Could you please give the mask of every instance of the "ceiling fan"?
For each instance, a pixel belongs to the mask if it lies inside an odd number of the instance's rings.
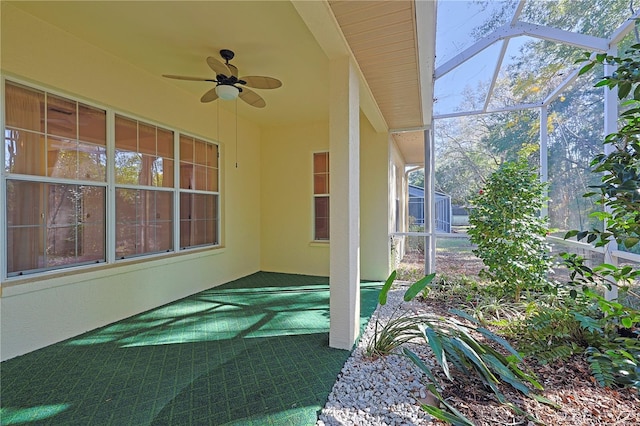
[[[265,89],[274,89],[282,86],[282,82],[275,78],[263,76],[245,76],[238,79],[238,69],[228,62],[236,56],[233,51],[226,49],[221,49],[220,54],[225,61],[224,63],[213,57],[207,57],[207,63],[211,69],[215,72],[215,79],[183,76],[175,75],[163,75],[163,77],[182,80],[201,81],[213,82],[217,85],[212,89],[206,92],[201,98],[201,102],[210,102],[219,98],[225,100],[235,99],[238,97],[250,105],[259,108],[265,107],[266,103],[262,97],[248,88]]]

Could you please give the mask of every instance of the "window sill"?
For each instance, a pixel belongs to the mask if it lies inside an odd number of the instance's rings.
[[[11,277],[0,284],[0,297],[8,297],[40,291],[63,286],[76,284],[104,277],[109,270],[113,276],[152,268],[158,266],[182,262],[208,256],[222,254],[227,250],[221,245],[216,247],[205,247],[155,255],[121,260],[117,260],[113,263],[103,263],[96,265],[89,265],[46,272],[41,274],[30,276]]]
[[[316,241],[311,241],[309,244],[310,247],[329,247],[330,243],[328,240],[324,241],[318,240],[314,240]]]

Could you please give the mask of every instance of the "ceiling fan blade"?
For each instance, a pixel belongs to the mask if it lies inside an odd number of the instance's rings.
[[[232,74],[228,66],[221,62],[215,58],[210,56],[211,57],[207,57],[207,62],[210,67],[216,74],[217,75],[221,74],[227,76],[231,76]]]
[[[256,93],[252,91],[247,88],[243,88],[239,95],[241,99],[250,105],[258,108],[262,108],[266,106],[266,101]]]
[[[209,78],[193,77],[186,76],[172,75],[161,75],[164,77],[169,78],[182,80],[199,81],[203,81],[216,82],[216,80],[208,79]]]
[[[219,98],[218,97],[215,86],[214,88],[206,92],[201,98],[201,102],[205,103],[207,102],[211,102]]]
[[[230,71],[233,76],[238,77],[238,68],[231,64],[226,64]]]
[[[282,86],[282,82],[279,80],[271,77],[261,76],[248,76],[244,77],[241,77],[240,80],[243,80],[245,85],[248,87],[262,89],[273,89],[278,88]]]

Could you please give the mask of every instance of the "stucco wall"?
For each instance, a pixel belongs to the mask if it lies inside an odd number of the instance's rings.
[[[149,74],[64,32],[7,5],[3,5],[1,27],[2,46],[0,64],[3,75],[20,79],[68,96],[87,101],[211,140],[217,140],[221,143],[223,231],[224,248],[197,252],[150,261],[111,265],[90,271],[46,274],[34,281],[25,279],[3,282],[0,302],[1,330],[0,355],[3,360],[16,356],[204,289],[260,270],[260,189],[258,183],[260,176],[260,130],[251,123],[241,120],[238,124],[238,142],[242,149],[242,163],[235,169],[234,147],[235,141],[235,125],[216,128],[216,106],[212,104],[202,105],[191,95],[176,88],[161,77]],[[221,108],[220,123],[235,122],[235,115]]]
[[[22,354],[259,270],[329,276],[329,244],[312,243],[312,153],[329,149],[329,125],[326,121],[295,126],[261,128],[239,117],[237,128],[233,109],[218,108],[220,103],[202,104],[161,76],[153,75],[27,14],[7,4],[2,4],[0,73],[69,97],[221,143],[222,230],[223,248],[146,260],[142,259],[89,269],[41,274],[35,277],[2,282],[0,305],[0,356],[3,360]],[[389,254],[388,228],[390,213],[388,206],[389,147],[387,134],[376,133],[365,117],[360,115],[361,278],[380,280],[388,276]],[[236,127],[240,161],[236,168]],[[215,128],[219,111],[221,127]]]
[[[392,231],[408,232],[406,220],[407,216],[408,198],[407,183],[405,173],[405,162],[396,144],[391,142],[389,152],[389,161],[390,197],[392,198],[389,205],[389,226]],[[406,237],[399,237],[395,236],[394,240],[393,269],[405,254],[405,247]],[[396,202],[399,208],[396,212]]]
[[[312,243],[313,205],[312,195],[313,191],[312,162],[313,152],[327,151],[329,147],[329,129],[327,121],[292,127],[272,127],[264,129],[262,135],[262,164],[260,181],[262,213],[261,222],[261,269],[268,271],[329,276],[329,243]]]
[[[324,122],[291,127],[272,127],[264,130],[262,136],[262,170],[260,182],[262,211],[261,224],[261,269],[267,271],[311,274],[329,276],[329,243],[313,243],[313,202],[312,153],[329,150],[329,124]],[[388,134],[376,133],[362,113],[360,119],[361,156],[360,165],[360,203],[361,279],[385,280],[389,271],[389,248],[388,231],[385,226],[388,222],[388,192],[387,188],[388,166]]]
[[[361,278],[367,280],[385,280],[389,274],[390,259],[389,220],[389,207],[390,199],[388,178],[389,174],[389,148],[388,133],[376,133],[366,118],[361,113],[360,124],[360,134],[361,140],[360,153],[361,157],[360,164],[360,224],[361,234],[360,238],[361,246]]]

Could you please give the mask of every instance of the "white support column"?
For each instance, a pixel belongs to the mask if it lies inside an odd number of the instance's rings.
[[[540,177],[539,175],[540,182],[548,182],[548,129],[547,125],[548,117],[548,111],[547,106],[542,106],[540,109],[540,148],[539,152],[540,160]],[[541,218],[548,217],[548,201],[545,201],[540,214]],[[544,198],[548,197],[548,191],[546,188],[544,192]]]
[[[607,86],[603,87],[604,93],[604,136],[608,135],[617,131],[618,106],[617,89],[609,89]],[[604,262],[613,265],[617,265],[617,258],[612,257],[612,251],[617,250],[617,243],[612,239],[604,248]],[[606,300],[613,300],[618,298],[618,288],[614,285],[611,290],[605,289],[604,296]],[[604,75],[611,75],[616,67],[612,65],[604,65]],[[613,152],[613,147],[608,143],[604,148],[605,155]],[[615,56],[617,53],[617,48],[613,47],[607,54]],[[608,207],[606,210],[611,211]],[[605,225],[606,228],[606,220]]]
[[[435,199],[435,169],[434,146],[431,129],[424,130],[424,166],[425,185],[424,199],[425,231],[427,234],[425,238],[425,275],[435,272],[436,234]]]
[[[330,330],[329,343],[331,347],[350,350],[358,337],[360,324],[360,270],[359,247],[359,84],[356,67],[349,57],[345,56],[331,61],[330,70],[330,249]]]

